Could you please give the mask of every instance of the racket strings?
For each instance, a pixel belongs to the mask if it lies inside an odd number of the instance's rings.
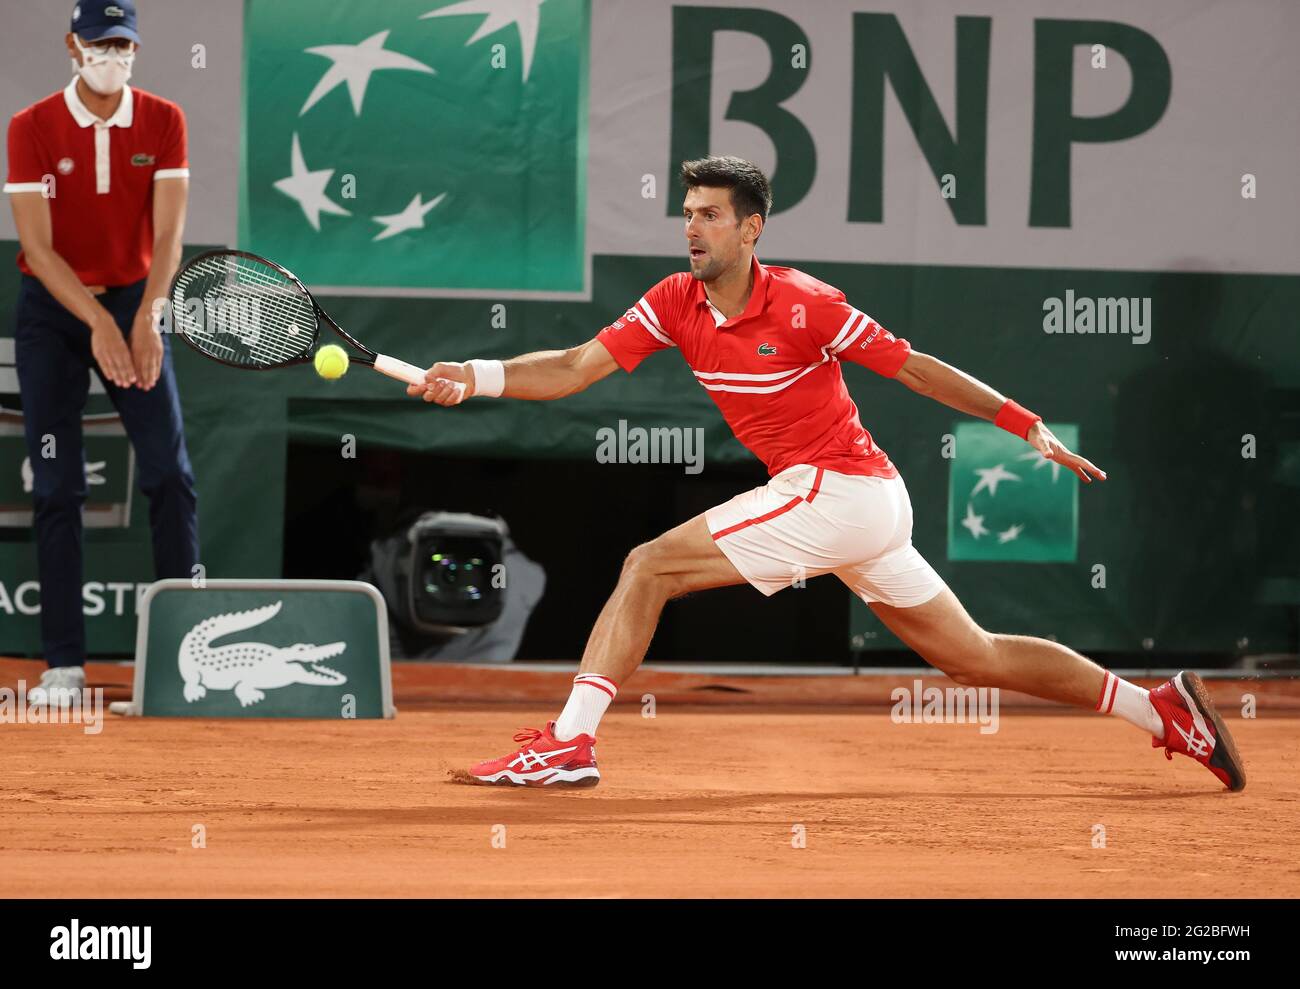
[[[310,338],[315,326],[315,314],[301,292],[278,272],[229,254],[222,258],[213,258],[201,263],[200,273],[220,279],[214,300],[211,290],[205,294],[205,306],[212,306],[214,319],[204,321],[206,329],[226,330],[249,348],[256,363],[269,364],[283,363],[300,355],[310,344]]]
[[[265,366],[283,363],[300,355],[309,343],[311,331],[303,338],[301,324],[310,318],[314,331],[314,314],[295,304],[296,289],[248,266],[231,266],[218,259],[208,259],[196,265],[195,277],[184,285],[191,298],[199,298],[203,302],[196,320],[187,308],[184,330],[195,341],[215,355],[234,362]]]
[[[178,329],[201,350],[228,362],[246,366],[269,367],[284,364],[304,356],[315,339],[316,315],[308,295],[279,271],[253,260],[228,253],[194,260],[178,279],[173,301]],[[197,314],[186,304],[193,299],[201,300]]]

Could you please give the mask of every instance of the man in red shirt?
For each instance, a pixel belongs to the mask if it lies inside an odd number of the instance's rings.
[[[437,363],[408,394],[447,406],[474,395],[548,401],[578,392],[620,368],[629,372],[655,351],[676,346],[739,440],[768,466],[770,481],[698,516],[629,553],[617,586],[592,630],[570,698],[557,720],[514,736],[523,745],[512,754],[471,766],[469,776],[486,783],[592,787],[600,780],[594,753],[596,727],[621,683],[640,665],[666,601],[686,593],[748,581],[767,596],[806,577],[835,573],[900,639],[961,685],[1003,688],[1117,715],[1151,735],[1155,747],[1190,755],[1233,791],[1246,785],[1241,761],[1198,676],[1184,671],[1151,692],[1117,677],[1064,646],[1044,639],[989,633],[978,626],[911,543],[912,511],[903,478],[863,426],[843,381],[841,363],[854,362],[930,398],[1009,430],[1086,482],[1106,474],[1062,444],[1038,417],[974,378],[910,347],[846,301],[843,293],[796,269],[762,265],[753,253],[772,203],[768,181],[758,168],[738,158],[712,157],[682,164],[690,271],[668,276],[592,340],[569,350],[535,353],[504,362]]]
[[[6,183],[21,245],[17,260],[22,276],[16,314],[15,350],[28,452],[33,474],[34,519],[41,590],[41,628],[47,671],[28,697],[32,703],[68,703],[71,691],[84,688],[85,637],[82,604],[82,505],[86,495],[81,423],[92,367],[98,373],[135,450],[141,488],[148,497],[157,577],[191,576],[198,552],[194,481],[185,443],[169,347],[156,328],[155,301],[164,299],[180,258],[188,182],[185,117],[176,104],[127,85],[139,41],[133,1],[79,0],[65,42],[76,74],[66,88],[16,113],[8,128],[8,178]]]

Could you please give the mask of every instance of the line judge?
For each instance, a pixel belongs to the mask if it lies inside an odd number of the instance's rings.
[[[66,704],[85,684],[86,639],[82,605],[82,508],[87,492],[81,422],[92,369],[99,375],[135,450],[141,489],[148,499],[156,577],[190,576],[198,556],[196,497],[168,343],[155,326],[153,300],[164,298],[179,261],[188,190],[186,123],[180,107],[166,99],[127,85],[140,43],[134,0],[83,0],[74,7],[65,43],[75,74],[68,86],[15,114],[8,127],[8,177],[3,191],[9,195],[21,247],[16,261],[22,273],[16,312],[15,349],[28,453],[33,473],[34,516],[41,595],[41,633],[48,668],[29,694],[30,704]]]

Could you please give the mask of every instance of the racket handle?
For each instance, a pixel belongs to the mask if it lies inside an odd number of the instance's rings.
[[[400,360],[380,354],[375,357],[374,369],[392,378],[411,384],[424,385],[426,370]]]
[[[409,384],[426,385],[426,370],[386,355],[377,354],[374,366],[376,370],[388,376],[405,382]],[[459,389],[463,392],[465,388],[464,383],[458,383]]]

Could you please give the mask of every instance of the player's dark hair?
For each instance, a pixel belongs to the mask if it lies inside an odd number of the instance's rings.
[[[731,203],[738,219],[742,221],[751,215],[758,214],[766,221],[772,202],[770,183],[762,171],[749,161],[733,156],[708,156],[703,158],[682,162],[680,178],[686,191],[698,187],[726,188],[730,190]]]

